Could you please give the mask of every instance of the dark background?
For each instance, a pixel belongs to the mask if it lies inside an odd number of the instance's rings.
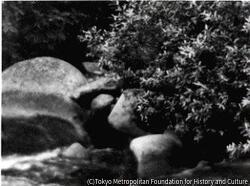
[[[27,2],[16,1],[12,2],[3,2],[2,7],[2,70],[6,69],[9,66],[19,61],[40,56],[50,56],[59,58],[69,62],[80,69],[82,61],[91,60],[85,57],[87,51],[85,44],[80,42],[78,36],[81,32],[81,30],[87,30],[91,27],[96,25],[98,29],[110,29],[110,25],[112,22],[112,14],[116,14],[116,6],[115,2],[105,1],[88,1],[82,2],[74,1],[69,2],[65,1],[35,2]]]

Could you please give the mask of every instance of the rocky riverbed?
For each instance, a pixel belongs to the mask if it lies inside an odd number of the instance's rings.
[[[53,186],[82,186],[87,185],[88,179],[109,180],[117,179],[118,180],[134,180],[138,179],[136,172],[136,162],[131,153],[125,150],[121,151],[108,148],[104,149],[87,149],[81,157],[65,157],[63,154],[67,148],[58,148],[53,150],[26,156],[17,155],[3,156],[1,165],[2,169],[2,186],[36,186],[40,185]],[[235,185],[250,185],[250,161],[232,162],[224,162],[211,165],[207,162],[202,161],[195,168],[184,168],[173,174],[167,176],[151,177],[156,180],[181,180],[186,179],[194,182],[194,180],[202,182],[202,180],[227,180],[228,186],[230,181],[239,183],[245,180],[249,183],[245,184],[232,184]]]
[[[198,179],[214,180],[233,179],[246,180],[250,183],[250,159],[238,162],[213,162],[196,160],[189,164],[190,157],[197,152],[184,147],[185,143],[170,131],[154,134],[144,129],[139,125],[133,110],[136,101],[140,95],[142,90],[134,89],[123,90],[122,86],[123,82],[117,77],[112,74],[106,74],[93,63],[82,64],[86,69],[85,75],[67,62],[52,57],[40,57],[15,64],[3,72],[2,113],[2,160],[1,165],[3,186],[35,186],[39,185],[54,186],[81,186],[91,184],[88,179],[109,180],[129,180],[144,179],[148,180],[152,178],[159,180],[173,179],[178,180],[186,178],[191,180]],[[95,182],[100,186],[103,182]],[[215,150],[209,154],[216,154]]]

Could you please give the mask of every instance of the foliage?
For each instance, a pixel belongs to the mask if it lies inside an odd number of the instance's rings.
[[[94,57],[101,63],[103,67],[115,71],[123,77],[127,83],[125,88],[132,87],[143,88],[145,92],[144,96],[140,99],[137,108],[138,115],[148,130],[160,131],[166,129],[173,129],[181,135],[189,133],[193,135],[193,139],[198,142],[206,133],[216,133],[222,136],[235,131],[235,123],[238,119],[238,113],[240,109],[240,102],[246,93],[250,83],[250,46],[250,4],[246,2],[173,2],[151,1],[133,1],[125,5],[118,7],[119,14],[115,16],[111,31],[100,30],[93,28],[83,33],[81,40],[88,43],[90,51],[89,55]],[[153,127],[158,123],[164,123],[159,129]]]
[[[113,5],[109,2],[76,2],[64,1],[58,2],[26,1],[19,1],[7,2],[7,1],[2,4],[3,15],[2,19],[3,59],[3,69],[18,61],[39,56],[51,56],[60,58],[74,63],[84,59],[86,46],[79,42],[77,35],[79,34],[81,29],[86,29],[94,25],[98,25],[101,28],[107,28],[109,24],[112,20],[110,16],[114,11]]]
[[[249,158],[250,156],[250,140],[246,140],[248,141],[245,143],[240,142],[240,143],[236,145],[234,142],[231,144],[227,146],[227,150],[229,154],[229,158],[232,159],[232,160],[241,158],[241,159],[245,158]]]
[[[242,102],[243,107],[243,111],[241,113],[242,117],[244,121],[244,125],[240,128],[242,128],[242,135],[247,139],[245,142],[241,142],[237,144],[234,143],[234,142],[227,146],[227,151],[229,154],[229,158],[234,160],[235,159],[242,158],[240,159],[246,158],[250,158],[250,117],[249,119],[250,115],[250,101],[245,99]]]

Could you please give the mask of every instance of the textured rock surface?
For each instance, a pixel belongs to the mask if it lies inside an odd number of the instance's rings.
[[[96,79],[81,87],[75,91],[75,95],[72,97],[76,98],[75,101],[84,108],[90,109],[91,105],[91,101],[96,97],[101,94],[108,94],[113,96],[117,96],[120,95],[121,85],[122,87],[122,81],[118,78],[117,78],[112,75],[112,76],[103,77],[99,77]]]
[[[136,117],[134,113],[134,109],[137,99],[137,97],[140,91],[131,89],[133,90],[128,90],[126,91],[122,94],[112,110],[108,118],[109,123],[116,129],[119,131],[123,132],[131,136],[139,136],[147,134],[144,130],[141,129],[137,126]]]
[[[118,93],[121,87],[121,82],[119,79],[115,79],[115,77],[101,77],[81,87],[75,92],[75,96],[73,97],[77,97],[89,95],[94,95],[94,97],[100,94],[112,94],[110,95],[116,94]]]
[[[37,92],[42,92],[47,94],[51,93],[56,94],[61,94],[64,96],[70,97],[73,96],[76,89],[86,84],[87,82],[86,78],[82,74],[80,71],[70,64],[62,60],[56,58],[50,57],[39,57],[27,60],[15,64],[5,70],[2,75],[2,82],[3,80],[2,89],[3,91],[16,90],[22,91]]]
[[[172,167],[176,165],[179,160],[182,145],[181,141],[174,135],[169,133],[167,134],[157,134],[144,136],[133,139],[130,144],[130,149],[134,154],[137,160],[138,164],[137,172],[139,177],[146,178],[155,177],[168,174],[173,172]]]
[[[45,115],[58,117],[67,121],[80,124],[86,120],[87,115],[86,111],[81,108],[75,103],[69,99],[65,99],[62,97],[52,94],[47,94],[32,92],[12,91],[2,92],[2,117],[21,117],[19,116],[27,117],[37,115]]]
[[[83,126],[87,118],[87,112],[70,99],[78,88],[87,84],[87,80],[78,69],[66,62],[52,57],[38,57],[20,62],[13,65],[4,71],[2,77],[3,82],[2,93],[2,134],[3,153],[9,153],[13,152],[28,153],[35,152],[64,145],[71,144],[76,141],[80,141],[89,144],[87,133],[83,130]]]
[[[87,118],[87,112],[80,108],[77,104],[70,100],[52,94],[48,94],[14,91],[2,92],[2,142],[3,146],[2,153],[19,152],[26,153],[44,150],[45,149],[70,144],[77,141],[82,141],[87,145],[89,142],[87,133],[84,131],[83,126]]]

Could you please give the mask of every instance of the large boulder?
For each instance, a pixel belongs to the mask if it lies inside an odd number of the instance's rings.
[[[64,96],[71,97],[75,94],[76,89],[85,85],[87,81],[80,71],[70,64],[62,60],[56,58],[50,57],[39,57],[27,60],[15,64],[5,70],[2,75],[2,91],[11,91],[15,90],[27,92],[40,92],[48,94],[60,94]]]
[[[71,144],[77,141],[79,141],[87,145],[89,144],[88,136],[83,127],[84,124],[87,118],[87,112],[71,100],[57,95],[34,92],[12,91],[6,91],[2,93],[2,153],[14,153],[12,152],[26,153],[35,152],[60,146]]]
[[[84,110],[71,99],[74,95],[76,89],[85,85],[87,81],[80,71],[68,63],[59,59],[48,57],[39,57],[20,62],[13,65],[4,71],[2,76],[3,80],[2,97],[2,136],[3,154],[16,152],[23,153],[28,153],[40,151],[47,149],[70,144],[77,141],[82,142],[87,145],[89,143],[88,136],[83,127],[88,115],[86,110]]]
[[[123,92],[119,99],[112,110],[109,116],[108,117],[108,121],[112,126],[114,128],[118,130],[131,136],[141,136],[147,134],[144,130],[139,127],[138,126],[137,118],[136,117],[134,113],[134,109],[139,96],[141,93],[141,91],[136,89],[131,89]]]
[[[130,148],[134,155],[138,163],[137,173],[140,178],[149,178],[156,177],[168,174],[173,172],[174,170],[173,168],[178,165],[179,158],[181,154],[182,144],[180,140],[174,134],[169,133],[165,134],[157,134],[144,136],[133,139],[130,144]]]

